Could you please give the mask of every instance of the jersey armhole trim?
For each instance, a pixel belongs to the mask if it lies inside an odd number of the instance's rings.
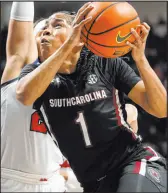
[[[15,81],[19,79],[19,77],[12,79],[1,84],[1,88],[2,88]],[[29,64],[26,65],[36,64],[34,65],[39,65],[39,58],[37,58],[33,63]]]
[[[2,88],[15,81],[18,80],[18,76],[17,78],[12,79],[1,84],[1,88]]]

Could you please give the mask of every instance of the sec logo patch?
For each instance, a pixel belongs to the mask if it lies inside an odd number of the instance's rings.
[[[98,80],[98,76],[97,78],[96,74],[90,74],[87,79],[87,83],[93,85],[91,84],[95,84]]]

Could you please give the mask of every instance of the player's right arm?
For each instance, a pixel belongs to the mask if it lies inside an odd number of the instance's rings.
[[[11,14],[9,23],[7,40],[6,51],[7,59],[5,68],[2,76],[1,83],[1,84],[7,81],[17,77],[20,74],[21,70],[25,64],[33,61],[38,55],[37,56],[37,50],[34,37],[33,35],[33,31],[34,9],[34,3],[32,2],[13,2],[11,10]],[[30,46],[30,42],[31,42],[34,41],[34,46]],[[36,54],[34,57],[31,53],[27,52],[31,49],[32,54],[34,55]]]
[[[58,71],[61,66],[64,62],[65,60],[72,51],[72,49],[80,43],[80,37],[82,28],[85,24],[91,20],[91,18],[87,18],[85,19],[84,17],[88,11],[92,9],[94,7],[90,8],[88,3],[87,3],[79,10],[72,26],[72,32],[71,34],[59,49],[55,51],[55,52],[40,65],[34,70],[32,69],[27,71],[27,69],[24,69],[21,75],[22,78],[19,80],[16,91],[16,96],[19,101],[25,105],[32,105],[36,100],[38,98],[43,94]]]

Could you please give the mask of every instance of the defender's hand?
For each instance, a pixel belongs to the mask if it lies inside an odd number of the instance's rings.
[[[127,41],[127,45],[129,45],[132,49],[132,56],[135,61],[135,62],[139,60],[140,60],[145,57],[145,51],[146,41],[150,30],[150,26],[146,23],[145,22],[140,25],[137,27],[141,29],[141,35],[137,35],[139,34],[135,31],[137,30],[131,29],[131,31],[135,38],[135,42],[133,43],[129,43],[131,42]]]

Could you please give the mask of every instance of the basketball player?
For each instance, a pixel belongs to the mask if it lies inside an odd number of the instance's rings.
[[[37,109],[43,106],[49,122],[56,137],[62,152],[68,159],[72,168],[75,173],[85,192],[165,192],[167,187],[166,175],[167,175],[165,159],[156,152],[150,147],[144,147],[139,136],[135,134],[130,126],[127,122],[126,116],[125,103],[123,97],[123,93],[149,113],[159,118],[166,117],[166,91],[159,79],[150,66],[144,54],[145,46],[150,27],[145,23],[139,25],[142,31],[141,38],[133,28],[131,31],[136,40],[133,44],[126,42],[132,49],[132,56],[140,72],[141,78],[137,76],[133,70],[121,58],[109,59],[98,57],[82,46],[80,38],[82,26],[91,19],[86,17],[87,13],[94,8],[91,3],[86,3],[78,12],[75,17],[67,13],[57,13],[50,17],[48,25],[40,32],[37,40],[39,55],[39,61],[41,65],[32,64],[25,67],[22,72],[17,86],[16,93],[17,99],[26,106],[33,105]]]
[[[1,81],[1,192],[65,192],[65,181],[62,175],[60,175],[60,165],[63,161],[61,152],[60,151],[54,142],[49,130],[47,123],[41,113],[42,109],[35,110],[32,105],[27,107],[20,103],[16,98],[15,92],[17,81],[17,77],[20,73],[22,68],[25,64],[35,62],[32,60],[31,49],[31,42],[36,41],[32,39],[31,32],[33,35],[33,27],[34,7],[33,2],[13,2],[11,12],[7,42],[7,61]],[[37,55],[37,48],[33,54]]]
[[[21,8],[34,5],[31,3],[13,3],[12,7],[11,18],[9,26],[9,32],[7,46],[8,61],[5,68],[1,82],[1,118],[2,122],[1,129],[1,138],[2,149],[1,155],[2,161],[1,169],[2,173],[1,183],[3,192],[10,191],[10,192],[17,191],[61,191],[60,187],[63,186],[62,181],[63,183],[62,177],[56,175],[54,180],[54,188],[51,184],[47,185],[45,180],[47,179],[46,174],[51,171],[58,170],[59,172],[59,163],[62,163],[60,152],[54,145],[48,133],[45,134],[47,128],[45,124],[38,113],[30,107],[25,107],[15,99],[15,89],[17,81],[17,77],[26,62],[32,62],[30,57],[32,53],[27,51],[27,46],[31,47],[29,41],[29,35],[31,27],[32,27],[33,15],[27,18],[20,13],[20,19],[22,16],[22,20],[16,20],[15,16],[13,15],[15,11],[22,11]],[[72,170],[68,166],[68,170],[60,173],[68,179],[66,186],[69,191],[78,191],[82,190]],[[31,117],[37,118],[37,125],[34,126],[30,132],[30,121]],[[34,30],[34,35],[38,32],[41,26],[45,24],[45,20],[41,20]],[[128,112],[130,115],[130,119],[132,118],[131,114],[134,114],[133,108],[128,108]],[[22,61],[26,56],[23,51],[29,52],[27,58],[29,61]],[[32,151],[32,156],[27,153]],[[18,39],[19,38],[21,39],[18,46]],[[15,155],[11,158],[11,152]],[[18,138],[19,135],[26,137]],[[53,150],[51,155],[50,147]],[[40,134],[40,129],[42,129],[42,134]],[[36,148],[36,153],[34,150],[34,145]],[[43,156],[47,153],[47,158]],[[12,54],[16,52],[19,55]],[[13,130],[14,124],[16,129]],[[24,116],[26,112],[27,116]],[[32,143],[32,146],[28,146]],[[34,172],[37,175],[33,175]],[[36,179],[39,182],[35,182]],[[61,184],[58,186],[58,182]],[[32,117],[32,112],[34,112]],[[34,164],[34,159],[36,160]],[[43,153],[41,150],[42,147]]]

